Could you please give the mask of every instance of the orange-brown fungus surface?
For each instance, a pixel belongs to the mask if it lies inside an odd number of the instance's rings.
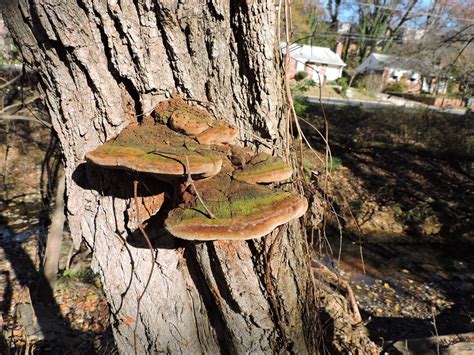
[[[253,184],[278,182],[286,180],[290,178],[292,174],[292,170],[281,158],[268,155],[264,153],[260,153],[249,160],[241,170],[236,170],[233,175],[234,179]]]
[[[273,190],[263,186],[254,185],[235,180],[224,174],[219,175],[206,181],[197,181],[196,186],[207,208],[214,214],[216,218],[210,218],[201,202],[197,198],[192,205],[178,207],[169,213],[164,225],[170,233],[178,238],[196,240],[243,240],[261,237],[269,233],[278,226],[303,215],[307,208],[307,202],[305,198],[296,194],[287,191]]]
[[[198,107],[189,105],[181,98],[176,96],[169,100],[164,101],[157,105],[153,112],[155,119],[159,122],[166,124],[175,131],[189,136],[195,138],[200,144],[213,145],[231,144],[236,138],[238,134],[238,130],[234,127],[224,121],[214,119],[208,111]]]
[[[197,177],[207,177],[215,175],[220,171],[222,164],[221,153],[208,146],[202,146],[185,136],[177,133],[162,124],[156,124],[152,119],[148,119],[140,125],[131,125],[123,130],[117,137],[94,150],[86,155],[86,160],[94,164],[105,167],[131,170],[139,172],[152,173],[165,178],[176,176],[181,176],[187,173],[186,168],[186,156],[188,157],[190,174]]]

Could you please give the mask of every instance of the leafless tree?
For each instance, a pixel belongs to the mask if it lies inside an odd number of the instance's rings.
[[[331,19],[331,26],[332,28],[337,30],[338,25],[339,21],[339,13],[341,5],[341,0],[328,0],[327,5],[327,7],[328,13]]]

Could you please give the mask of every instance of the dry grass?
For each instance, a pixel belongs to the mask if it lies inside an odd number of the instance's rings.
[[[374,101],[382,101],[376,97],[365,93],[359,90],[354,88],[350,88],[352,95],[351,99],[361,100]],[[335,88],[327,85],[326,85],[321,88],[321,93],[322,97],[328,97],[333,98],[346,99],[346,97],[337,92]],[[308,96],[312,96],[319,97],[319,87],[315,86],[310,88],[307,93]]]

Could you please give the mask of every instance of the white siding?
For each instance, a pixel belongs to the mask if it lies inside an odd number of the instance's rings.
[[[305,69],[305,64],[301,61],[297,61],[296,64],[296,70],[297,72],[304,71]]]
[[[332,66],[328,66],[326,69],[326,80],[328,81],[332,81],[336,80],[341,77],[341,67]]]
[[[319,77],[321,77],[322,82],[332,81],[336,80],[342,76],[342,67],[338,66],[330,66],[318,64],[313,64],[312,67],[313,67],[315,71],[313,73],[312,78],[315,82],[319,82]],[[319,75],[318,74],[319,71]]]

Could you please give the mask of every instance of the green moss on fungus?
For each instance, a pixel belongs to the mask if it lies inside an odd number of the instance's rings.
[[[206,177],[215,175],[220,171],[222,164],[222,153],[209,147],[201,146],[187,137],[173,131],[161,124],[156,124],[152,121],[147,121],[140,125],[130,126],[123,130],[115,139],[104,144],[86,155],[87,161],[100,166],[124,169],[155,174],[169,177],[186,175],[186,156],[188,157],[190,171],[193,176]]]
[[[263,209],[268,208],[283,201],[291,196],[291,193],[282,191],[273,192],[269,194],[268,192],[263,196],[252,196],[246,195],[239,198],[236,196],[232,196],[231,201],[212,201],[206,202],[206,206],[212,211],[216,218],[211,220],[210,222],[220,222],[219,220],[229,219],[233,217],[245,217],[259,213]],[[201,202],[198,200],[195,207],[191,208],[185,209],[182,216],[182,220],[197,218],[199,219],[208,220],[207,212]]]
[[[197,187],[207,208],[214,214],[216,218],[210,218],[201,202],[197,198],[193,205],[180,207],[170,212],[165,222],[165,226],[172,235],[182,239],[205,240],[223,239],[228,240],[242,240],[260,237],[269,233],[276,227],[302,215],[307,210],[307,202],[305,198],[287,191],[275,191],[266,187],[249,184],[231,179],[223,174],[206,181],[200,181]],[[220,200],[215,198],[221,196]]]
[[[282,181],[290,178],[292,174],[292,170],[281,158],[270,156],[264,153],[260,153],[250,160],[248,164],[245,165],[242,170],[234,171],[233,177],[238,180],[253,184],[262,183],[269,183]]]

